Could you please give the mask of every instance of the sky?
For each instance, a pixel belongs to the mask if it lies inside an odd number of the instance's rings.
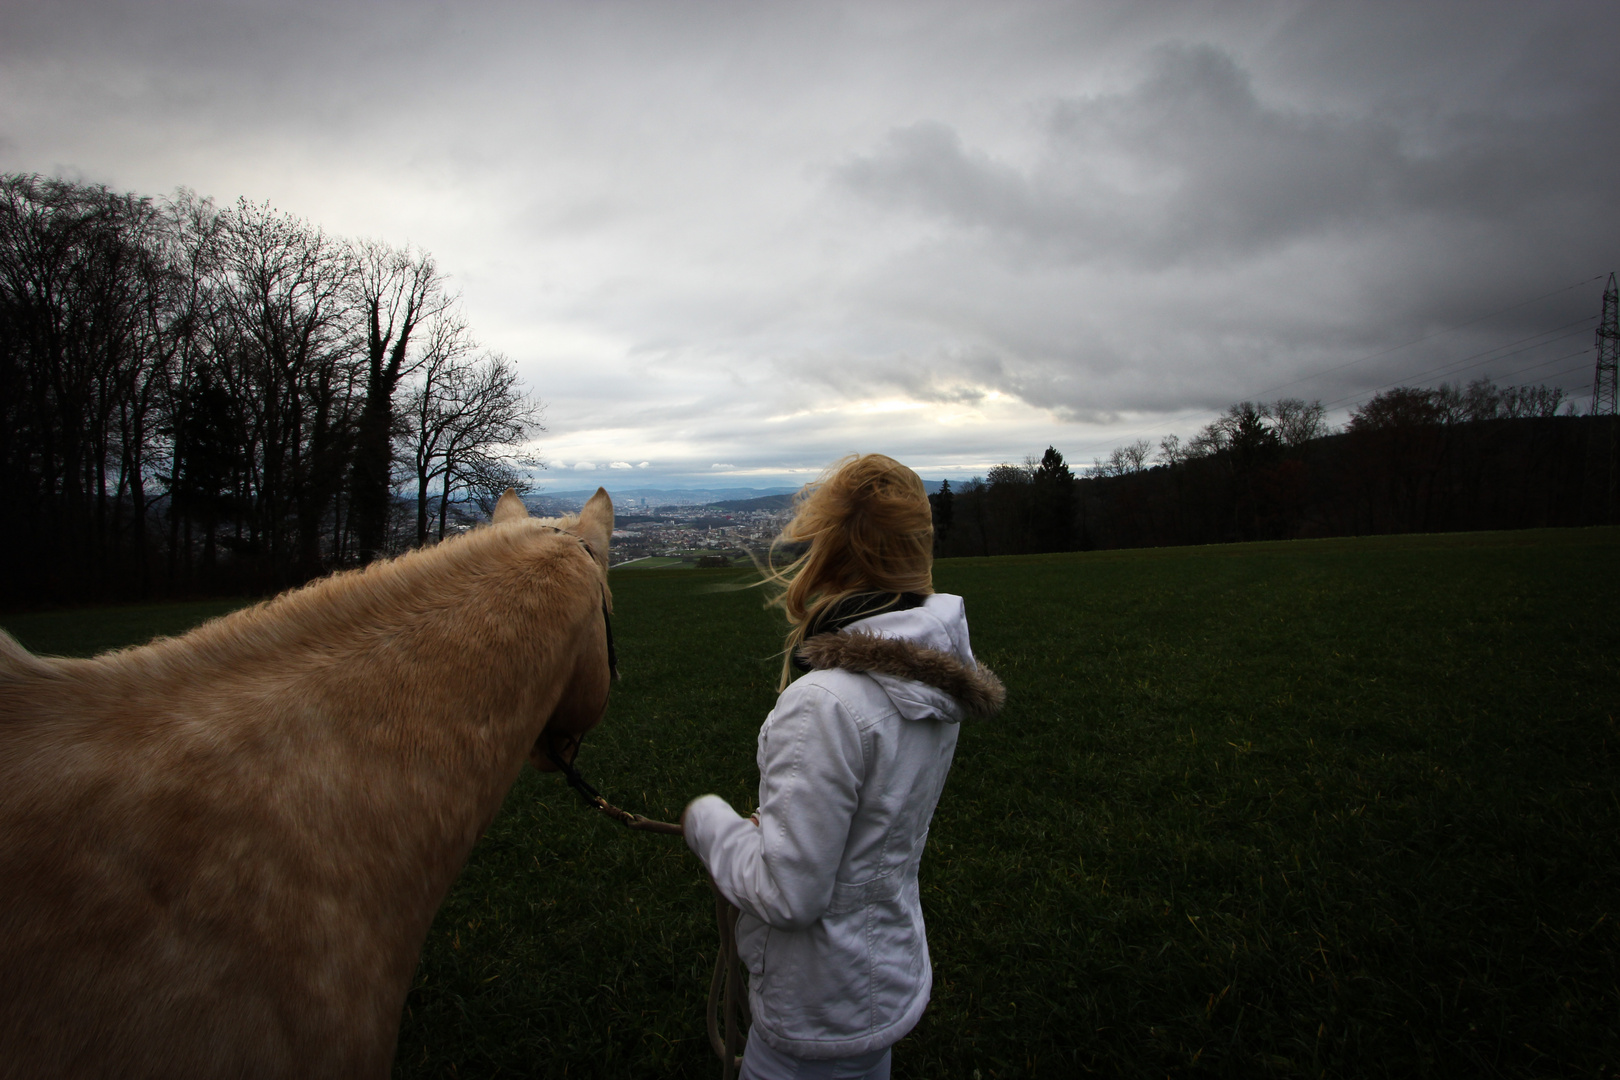
[[[1558,2],[1170,3],[567,1],[0,0],[0,171],[42,173],[161,197],[183,187],[221,202],[266,202],[338,234],[425,249],[449,278],[481,343],[513,360],[545,410],[543,488],[797,485],[846,452],[888,452],[930,479],[967,477],[1056,448],[1077,468],[1136,438],[1189,437],[1232,402],[1290,396],[1322,401],[1335,421],[1383,387],[1478,379],[1563,386],[1583,409],[1593,384],[1593,335],[1605,278],[1620,265],[1620,5]]]

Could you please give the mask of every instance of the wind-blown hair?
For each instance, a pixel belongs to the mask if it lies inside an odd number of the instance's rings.
[[[795,515],[772,544],[762,583],[778,590],[769,603],[783,610],[789,622],[779,689],[785,689],[791,678],[793,652],[804,639],[804,630],[820,612],[853,595],[872,592],[932,594],[932,513],[922,481],[911,469],[883,454],[851,455],[837,462],[795,496]],[[791,557],[783,550],[808,545]]]

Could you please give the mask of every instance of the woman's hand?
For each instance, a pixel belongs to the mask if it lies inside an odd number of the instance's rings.
[[[683,810],[679,822],[683,835],[686,833],[687,816],[692,804],[695,800],[691,800]],[[749,820],[757,827],[761,825],[757,811],[749,816]]]

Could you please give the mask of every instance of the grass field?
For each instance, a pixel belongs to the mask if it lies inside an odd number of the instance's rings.
[[[1620,618],[1620,529],[1337,540],[941,562],[936,586],[966,596],[977,651],[1007,682],[1010,704],[994,722],[967,722],[921,872],[935,971],[934,1003],[918,1029],[895,1049],[896,1077],[1229,1076],[1611,1076],[1620,1071]],[[678,839],[630,833],[581,809],[557,778],[528,772],[477,850],[431,931],[400,1036],[397,1076],[711,1077],[717,1070],[703,1037],[702,1006],[714,944],[707,885]],[[587,740],[581,767],[615,802],[666,818],[705,790],[752,805],[754,733],[773,700],[778,628],[736,571],[614,575],[622,676],[608,720]],[[97,613],[0,620],[29,643],[78,652],[116,637]],[[200,614],[176,610],[174,630]]]
[[[0,615],[0,625],[17,637],[21,643],[38,653],[57,655],[91,655],[106,650],[144,642],[155,636],[180,633],[203,621],[242,606],[242,601],[213,600],[170,604],[129,605],[88,610],[71,608],[34,613]]]
[[[698,556],[650,556],[637,559],[615,568],[616,570],[633,571],[660,569],[690,569]]]

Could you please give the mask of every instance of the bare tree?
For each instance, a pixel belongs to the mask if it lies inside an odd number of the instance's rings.
[[[151,562],[148,556],[148,476],[156,477],[164,459],[155,437],[167,412],[172,392],[172,375],[191,342],[196,280],[188,274],[171,213],[141,199],[138,212],[124,224],[124,234],[138,254],[128,267],[134,294],[131,361],[123,366],[119,376],[118,439],[121,450],[117,473],[117,501],[128,504],[129,513],[117,518],[130,524],[140,593],[149,590]]]
[[[527,396],[519,385],[516,369],[502,354],[488,353],[469,370],[456,389],[465,420],[458,426],[446,454],[447,466],[438,522],[438,537],[443,539],[446,509],[452,493],[459,488],[479,499],[479,506],[489,512],[499,494],[508,486],[527,492],[529,486],[519,470],[545,467],[538,457],[521,452],[517,445],[542,429],[540,404]]]
[[[430,256],[374,241],[362,241],[351,248],[355,263],[354,298],[364,314],[365,362],[364,399],[358,421],[351,482],[351,510],[360,560],[366,563],[381,553],[386,537],[391,485],[394,394],[402,379],[416,368],[410,352],[412,337],[423,322],[444,311],[450,300],[444,292],[444,282]]]
[[[1561,388],[1543,386],[1510,387],[1503,389],[1501,397],[1502,405],[1501,414],[1510,418],[1531,417],[1551,417],[1556,415],[1565,393]]]
[[[1153,453],[1153,444],[1148,439],[1140,439],[1114,449],[1107,460],[1095,459],[1092,471],[1093,476],[1109,477],[1122,476],[1145,471]]]
[[[1377,394],[1353,412],[1350,424],[1351,430],[1366,430],[1371,428],[1451,424],[1500,418],[1514,419],[1556,416],[1564,398],[1563,389],[1546,386],[1512,386],[1498,388],[1489,378],[1480,378],[1462,389],[1447,383],[1434,388],[1397,387]]]
[[[147,315],[156,311],[164,324],[160,257],[153,244],[159,217],[150,200],[37,176],[0,176],[0,499],[25,536],[7,536],[0,553],[19,543],[45,558],[33,560],[31,577],[55,588],[57,567],[72,567],[70,591],[82,591],[81,578],[98,588],[107,583],[110,555],[119,554],[129,534],[135,537],[133,557],[144,563],[144,455],[150,422],[163,386],[162,343]]]
[[[240,199],[221,231],[220,315],[210,351],[226,362],[219,366],[232,394],[249,411],[254,542],[262,544],[277,578],[288,577],[296,560],[299,575],[319,570],[321,526],[341,486],[354,384],[358,374],[353,347],[353,305],[356,268],[346,247],[301,219]]]
[[[1189,454],[1177,435],[1172,434],[1164,437],[1160,442],[1158,455],[1156,459],[1158,464],[1168,467],[1178,466],[1188,460]]]
[[[1031,482],[1034,470],[1032,465],[1027,461],[1022,465],[1015,465],[1005,462],[991,468],[987,478],[989,484],[993,486],[997,485],[1012,486],[1027,484]]]
[[[429,534],[430,489],[436,484],[442,485],[450,467],[451,447],[466,420],[464,395],[458,393],[476,344],[459,312],[447,309],[436,314],[427,324],[419,371],[420,381],[410,389],[402,411],[400,438],[402,453],[411,466],[416,490],[416,545],[425,545]]]
[[[514,460],[499,457],[481,456],[469,464],[465,479],[465,488],[471,501],[483,517],[491,517],[501,494],[510,487],[519,495],[524,495],[533,490],[532,484]],[[440,535],[442,539],[443,525],[441,516]]]
[[[1139,439],[1116,449],[1110,458],[1116,457],[1124,473],[1134,473],[1143,471],[1147,468],[1153,449],[1152,443],[1146,439]]]
[[[1212,423],[1190,438],[1183,448],[1184,460],[1195,460],[1210,457],[1228,448],[1230,444],[1229,434],[1218,425]]]
[[[1397,387],[1380,392],[1354,409],[1347,428],[1353,432],[1387,428],[1405,428],[1442,424],[1446,418],[1445,408],[1435,401],[1433,392],[1427,389],[1407,387]]]
[[[404,411],[410,421],[402,438],[404,455],[412,461],[416,479],[418,544],[428,539],[428,517],[431,488],[438,487],[437,537],[444,538],[449,505],[458,490],[480,500],[497,495],[508,486],[527,489],[519,468],[544,467],[540,461],[517,451],[516,446],[541,429],[541,407],[522,391],[515,367],[501,354],[485,353],[473,360],[472,353],[476,346],[456,314],[444,312],[429,325],[420,381],[411,388]]]
[[[1329,428],[1325,421],[1325,411],[1319,399],[1309,402],[1295,398],[1282,398],[1263,407],[1261,415],[1272,422],[1272,427],[1282,445],[1289,448],[1297,447],[1328,434]]]
[[[1466,419],[1476,421],[1493,419],[1499,415],[1502,403],[1502,391],[1488,378],[1480,378],[1470,383],[1463,395]]]
[[[498,356],[473,360],[474,345],[458,315],[438,323],[450,303],[431,258],[415,251],[339,241],[299,218],[241,200],[225,210],[182,189],[166,203],[63,180],[0,174],[0,504],[8,507],[15,527],[0,532],[0,561],[31,568],[0,593],[68,597],[144,593],[162,534],[149,519],[166,503],[169,585],[182,588],[265,589],[319,573],[355,539],[368,556],[378,550],[377,524],[388,537],[397,390],[417,367],[436,357],[434,373],[424,378],[424,410],[406,429],[429,434],[416,456],[419,539],[426,534],[426,490],[440,492],[440,517],[456,493],[502,486],[534,463],[514,449],[538,424],[539,409],[523,395],[510,364]],[[196,528],[205,564],[214,569],[216,548],[232,552],[206,579],[193,578]]]
[[[1431,392],[1431,399],[1440,411],[1443,423],[1453,424],[1462,422],[1468,419],[1468,405],[1464,390],[1450,383],[1443,383]]]
[[[192,574],[191,557],[189,500],[190,434],[196,425],[190,411],[191,403],[204,393],[197,383],[208,362],[209,325],[216,312],[223,216],[211,199],[200,198],[188,189],[180,189],[166,205],[168,224],[164,241],[173,294],[172,348],[168,357],[161,432],[168,439],[153,444],[150,461],[155,475],[168,486],[167,516],[169,529],[168,575],[171,585],[180,580],[182,558],[186,575]],[[218,510],[217,501],[208,507],[212,515]],[[216,463],[211,461],[206,468],[211,473]]]

